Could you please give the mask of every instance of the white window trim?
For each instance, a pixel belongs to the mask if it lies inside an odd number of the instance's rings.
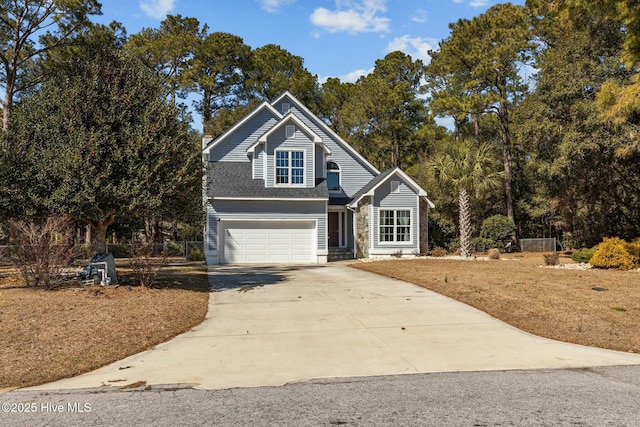
[[[413,209],[409,207],[404,207],[384,208],[380,207],[382,208],[377,208],[376,223],[378,239],[377,238],[378,245],[383,246],[411,245],[413,244],[414,240],[414,213]],[[396,212],[401,211],[409,211],[410,215],[409,233],[410,237],[410,241],[382,241],[381,238],[382,235],[381,230],[380,220],[381,216],[381,211],[392,211]],[[397,229],[398,225],[395,223],[396,217],[396,213],[394,213],[394,240],[397,236]]]
[[[393,181],[390,181],[390,192],[393,193],[397,194],[400,193],[400,181],[395,180],[391,180]]]
[[[283,115],[288,113],[290,111],[291,107],[290,103],[286,102],[285,101],[282,105],[282,113]]]
[[[305,150],[280,149],[274,151],[274,167],[273,172],[274,186],[281,187],[304,187],[306,179],[306,164],[305,166],[306,158],[305,160],[306,154]],[[278,170],[277,161],[277,153],[284,152],[289,153],[288,158],[288,167],[287,165],[289,181],[288,183],[277,183],[277,168]],[[303,178],[303,182],[294,184],[292,181],[292,158],[291,153],[295,152],[303,153],[303,164],[302,168],[303,172],[302,176]]]
[[[337,165],[338,167],[337,171],[338,175],[338,189],[333,190],[329,190],[330,193],[340,193],[342,190],[342,173],[341,166],[336,162],[331,160],[327,160],[324,165],[325,171],[325,180],[328,176],[328,172],[334,172],[337,170],[335,169],[328,169],[327,167],[327,163],[331,162]]]

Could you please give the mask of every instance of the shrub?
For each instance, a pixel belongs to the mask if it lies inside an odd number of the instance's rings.
[[[633,240],[632,242],[627,244],[627,248],[628,252],[638,260],[640,260],[640,238]]]
[[[472,247],[474,252],[485,252],[493,248],[497,248],[497,241],[489,239],[480,237],[472,239]]]
[[[18,269],[27,286],[36,287],[40,286],[49,290],[64,280],[74,256],[73,231],[73,222],[67,218],[54,216],[40,222],[9,221],[10,232],[15,245],[10,248],[9,253],[10,260]]]
[[[500,258],[500,252],[499,250],[495,248],[492,248],[488,250],[488,259],[493,260],[499,260]]]
[[[544,254],[543,256],[545,263],[545,265],[550,266],[554,266],[559,264],[559,254],[558,252],[554,252],[549,254]]]
[[[443,257],[447,255],[447,251],[444,249],[439,247],[435,247],[430,253],[431,256],[436,257]]]
[[[391,256],[397,258],[401,258],[403,256],[403,252],[402,249],[400,249],[395,252],[392,253]]]
[[[194,247],[190,249],[190,250],[187,257],[187,260],[192,261],[203,261],[204,259],[204,255],[199,247]]]
[[[509,239],[512,236],[516,228],[514,222],[504,215],[494,215],[482,221],[480,237],[494,241]]]
[[[620,238],[615,237],[613,238],[605,238],[603,242],[599,244],[597,249],[589,262],[593,267],[607,269],[614,268],[624,270],[629,270],[634,268],[638,262],[638,258],[629,252],[629,244]]]
[[[588,263],[593,256],[596,250],[596,248],[584,248],[577,250],[573,251],[572,255],[571,256],[572,260],[579,263]]]
[[[163,248],[164,251],[166,247],[166,255],[170,257],[180,257],[184,256],[184,248],[182,244],[174,242],[175,241],[167,241]]]
[[[133,274],[138,280],[142,287],[150,287],[154,285],[160,270],[166,265],[167,258],[164,256],[158,257],[154,256],[154,245],[150,244],[144,244],[136,243],[132,245],[131,252],[131,261],[130,263]]]

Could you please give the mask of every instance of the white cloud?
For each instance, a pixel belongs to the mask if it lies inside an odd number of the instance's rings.
[[[273,13],[277,12],[280,8],[296,1],[297,0],[256,0],[261,4],[261,8],[269,13]]]
[[[427,11],[423,9],[418,9],[411,18],[412,21],[416,22],[421,24],[426,22],[427,20]]]
[[[355,83],[360,77],[365,76],[373,72],[374,68],[373,67],[367,70],[362,69],[358,69],[349,73],[336,77],[343,83]],[[319,76],[319,84],[323,84],[330,78],[335,76]]]
[[[432,38],[412,37],[405,35],[404,36],[396,38],[389,42],[386,49],[386,52],[401,51],[411,56],[414,60],[421,59],[426,64],[430,62],[430,57],[427,52],[430,50],[435,50],[438,46],[438,41]]]
[[[332,11],[322,7],[316,8],[310,17],[311,22],[315,25],[324,29],[330,32],[346,32],[350,33],[371,32],[385,32],[389,31],[389,24],[391,20],[377,14],[386,12],[386,0],[335,0],[336,6],[336,10]]]
[[[176,0],[142,0],[139,2],[139,6],[144,12],[144,13],[150,17],[161,20],[165,19],[166,16],[174,7]]]

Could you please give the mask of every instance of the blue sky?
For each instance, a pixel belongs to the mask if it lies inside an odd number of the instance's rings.
[[[483,0],[102,0],[103,16],[93,19],[98,22],[107,23],[115,20],[124,24],[130,36],[146,27],[157,28],[167,14],[195,17],[203,24],[207,24],[210,32],[223,31],[242,37],[245,43],[254,48],[269,44],[277,44],[291,53],[304,59],[306,68],[323,81],[329,77],[339,77],[343,81],[355,81],[358,77],[371,71],[376,61],[392,51],[399,50],[428,62],[427,50],[437,48],[438,42],[449,35],[448,24],[462,18],[469,19],[480,14],[501,1]],[[524,0],[516,0],[513,4],[524,4]]]

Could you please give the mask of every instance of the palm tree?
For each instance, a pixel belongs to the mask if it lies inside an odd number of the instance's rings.
[[[458,192],[459,204],[459,226],[461,255],[466,258],[471,255],[471,232],[470,191],[478,197],[481,193],[501,184],[505,172],[499,170],[494,148],[491,144],[485,143],[478,144],[469,139],[455,141],[445,147],[441,152],[437,152],[427,164],[432,170],[437,182],[446,189],[453,187]]]

